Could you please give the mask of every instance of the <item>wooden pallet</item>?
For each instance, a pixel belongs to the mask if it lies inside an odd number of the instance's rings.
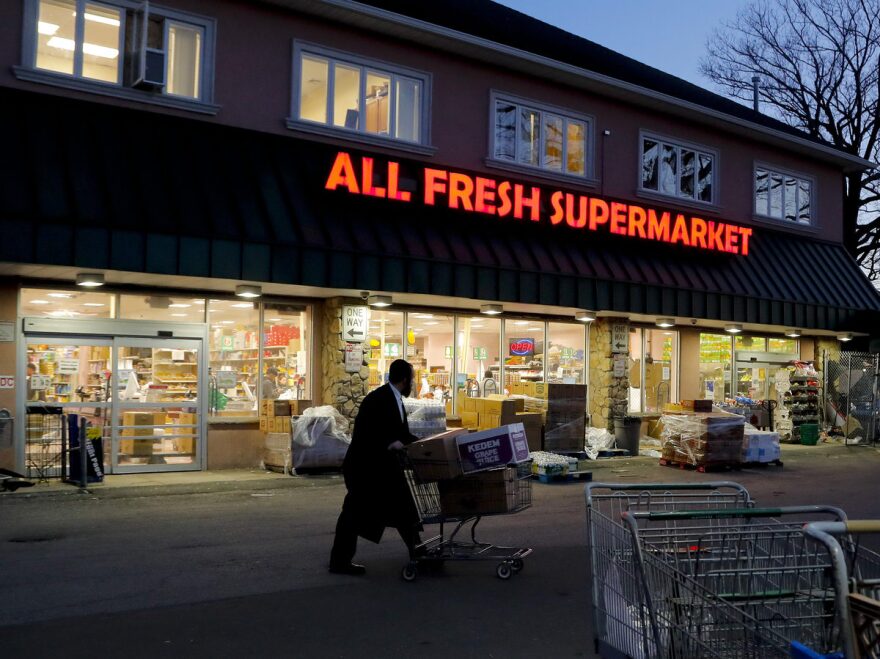
[[[659,464],[665,466],[676,467],[682,470],[689,470],[701,473],[737,470],[741,469],[741,463],[713,463],[697,465],[671,460],[664,458],[660,458]]]
[[[765,468],[771,466],[783,467],[783,461],[778,459],[777,460],[762,462],[749,462],[741,463],[742,468]]]

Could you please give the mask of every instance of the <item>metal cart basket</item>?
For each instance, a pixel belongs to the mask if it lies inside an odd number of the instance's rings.
[[[406,479],[421,520],[422,524],[439,524],[439,533],[417,547],[414,555],[402,571],[403,580],[413,581],[417,578],[420,566],[441,564],[447,561],[496,561],[496,575],[504,581],[523,569],[525,558],[533,552],[531,548],[501,546],[478,541],[475,530],[483,517],[517,513],[531,507],[531,463],[527,462],[507,468],[485,472],[498,477],[499,483],[487,488],[484,482],[466,477],[447,480],[423,479],[404,451],[400,453]],[[437,463],[438,468],[445,463]]]

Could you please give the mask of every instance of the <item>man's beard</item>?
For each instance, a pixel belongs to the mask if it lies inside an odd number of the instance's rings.
[[[403,385],[403,386],[400,390],[400,392],[403,397],[409,397],[412,391],[412,380],[406,380]]]

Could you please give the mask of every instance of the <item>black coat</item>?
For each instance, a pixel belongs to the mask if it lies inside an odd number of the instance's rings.
[[[407,445],[418,439],[410,433],[406,417],[402,421],[395,395],[387,383],[366,396],[355,420],[351,443],[343,464],[343,472],[349,495],[347,504],[354,506],[357,522],[357,534],[373,542],[379,542],[386,527],[412,527],[419,524],[419,517],[405,478],[398,453],[388,448],[395,440]]]

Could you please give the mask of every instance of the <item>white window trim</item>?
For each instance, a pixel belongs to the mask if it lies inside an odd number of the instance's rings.
[[[432,74],[390,62],[375,59],[313,43],[294,39],[292,59],[290,113],[285,123],[289,129],[334,138],[343,138],[347,140],[426,155],[433,155],[437,149],[431,145],[431,106]],[[394,137],[391,133],[387,136],[365,132],[361,130],[334,126],[329,111],[333,101],[332,76],[328,76],[327,99],[328,115],[326,124],[300,118],[299,102],[301,89],[300,63],[304,54],[314,56],[357,67],[362,70],[360,95],[362,99],[368,69],[391,77],[391,92],[394,88],[394,80],[398,76],[414,79],[420,82],[422,91],[419,119],[420,123],[419,140],[415,142]],[[394,114],[395,105],[389,97],[390,115]],[[394,129],[394,116],[388,116],[392,133]]]
[[[815,232],[819,230],[820,224],[816,211],[817,205],[817,188],[816,179],[811,175],[781,167],[762,161],[754,161],[752,171],[751,189],[752,199],[752,214],[755,221],[768,224],[774,227],[784,227],[809,232]],[[796,221],[792,222],[785,219],[784,183],[783,185],[782,218],[777,218],[769,215],[769,186],[768,190],[768,214],[759,213],[757,207],[757,169],[765,170],[770,174],[793,177],[797,180],[802,180],[810,183],[810,221],[807,225]]]
[[[637,196],[666,201],[675,200],[678,204],[692,206],[704,209],[720,209],[720,171],[721,161],[719,151],[704,145],[687,141],[646,130],[640,130],[638,139]],[[679,149],[687,149],[695,152],[697,156],[701,153],[711,156],[713,160],[712,183],[712,201],[703,201],[693,197],[684,197],[677,193],[680,188],[680,178],[681,166],[676,167],[676,181],[674,194],[668,194],[661,191],[644,188],[642,182],[644,155],[644,143],[646,139],[669,145]]]
[[[595,116],[525,98],[499,90],[490,90],[488,122],[488,155],[484,162],[487,166],[545,179],[590,186],[591,188],[599,183],[595,173]],[[537,111],[584,123],[586,145],[584,175],[566,173],[564,170],[556,171],[539,165],[535,166],[523,163],[516,160],[512,161],[496,157],[495,138],[496,105],[497,101],[508,102],[518,107]],[[539,149],[542,161],[545,147],[544,131],[542,129]],[[567,147],[567,140],[563,140],[563,163]],[[515,140],[517,153],[519,152],[519,140]]]
[[[39,12],[39,0],[24,0],[21,65],[12,67],[14,75],[20,80],[166,107],[213,115],[219,112],[220,106],[213,103],[216,42],[216,19],[151,4],[151,12],[162,16],[167,21],[201,28],[203,37],[200,79],[200,98],[196,99],[165,93],[156,93],[124,86],[122,82],[124,61],[125,10],[139,8],[143,3],[136,0],[100,0],[94,3],[122,10],[120,30],[120,83],[111,83],[36,68],[37,38],[37,24]],[[94,2],[94,0],[76,0],[80,2]],[[76,55],[73,72],[77,70]],[[82,40],[78,33],[77,44]]]

